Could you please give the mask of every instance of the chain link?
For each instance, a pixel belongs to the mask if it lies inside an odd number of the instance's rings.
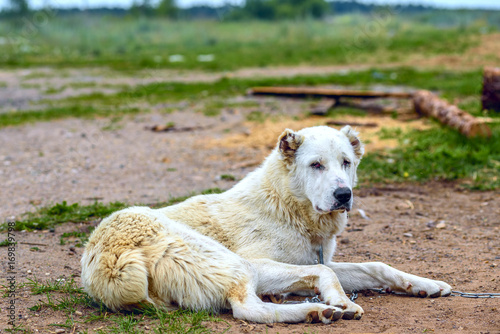
[[[455,296],[467,298],[500,298],[500,293],[472,293],[457,291],[452,291],[452,292],[451,296]],[[405,293],[397,292],[388,292],[382,288],[378,289],[368,289],[371,291],[378,292],[376,293],[383,294],[384,294],[406,295]],[[350,300],[353,301],[357,299],[359,291],[352,291],[351,293]]]
[[[457,296],[467,298],[500,298],[500,293],[470,293],[458,291],[452,291],[451,297],[452,296]]]

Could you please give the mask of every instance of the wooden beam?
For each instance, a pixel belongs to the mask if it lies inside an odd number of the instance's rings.
[[[432,117],[444,124],[456,129],[465,136],[470,137],[480,136],[489,137],[491,136],[491,131],[487,124],[483,121],[478,119],[466,112],[453,105],[451,105],[434,94],[428,91],[419,91],[414,94],[413,100],[415,111],[421,115]]]
[[[315,88],[285,87],[254,87],[248,92],[253,95],[260,95],[281,96],[301,98],[313,97],[320,98],[339,98],[343,97],[352,98],[405,98],[403,99],[411,98],[414,94],[403,92],[390,92],[368,91],[344,90],[335,89]]]

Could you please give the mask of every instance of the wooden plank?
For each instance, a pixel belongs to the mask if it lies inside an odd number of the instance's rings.
[[[411,98],[414,94],[403,92],[390,92],[368,91],[347,90],[316,88],[285,87],[252,87],[249,93],[253,95],[260,95],[281,96],[301,98],[313,97],[320,98],[339,98],[343,97],[354,98],[405,98],[403,99]]]

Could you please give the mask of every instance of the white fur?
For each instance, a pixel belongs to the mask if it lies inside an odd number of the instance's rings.
[[[216,309],[231,308],[236,318],[265,323],[273,322],[336,321],[342,314],[346,318],[361,318],[363,310],[347,298],[344,291],[381,287],[402,291],[415,295],[422,293],[435,296],[451,294],[451,287],[443,282],[431,280],[404,273],[381,263],[339,264],[331,262],[336,246],[335,237],[346,227],[348,210],[352,207],[352,197],[341,205],[333,194],[337,188],[352,189],[356,183],[356,169],[365,150],[356,133],[348,126],[339,131],[326,127],[314,127],[295,132],[287,129],[280,137],[276,148],[258,169],[251,173],[231,189],[222,194],[196,196],[176,205],[155,210],[143,207],[133,207],[114,213],[103,221],[90,237],[82,259],[82,282],[87,292],[114,310],[130,308],[142,303],[149,303],[169,309],[180,307],[195,309]],[[312,303],[292,305],[263,303],[258,294],[274,294],[317,289],[328,305]],[[317,265],[319,245],[324,247],[325,265]]]

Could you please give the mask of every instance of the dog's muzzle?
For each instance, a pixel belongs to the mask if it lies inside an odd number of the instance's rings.
[[[350,211],[352,204],[352,192],[350,188],[348,187],[340,187],[335,190],[333,196],[334,194],[335,201],[330,209],[332,211],[345,210]]]

